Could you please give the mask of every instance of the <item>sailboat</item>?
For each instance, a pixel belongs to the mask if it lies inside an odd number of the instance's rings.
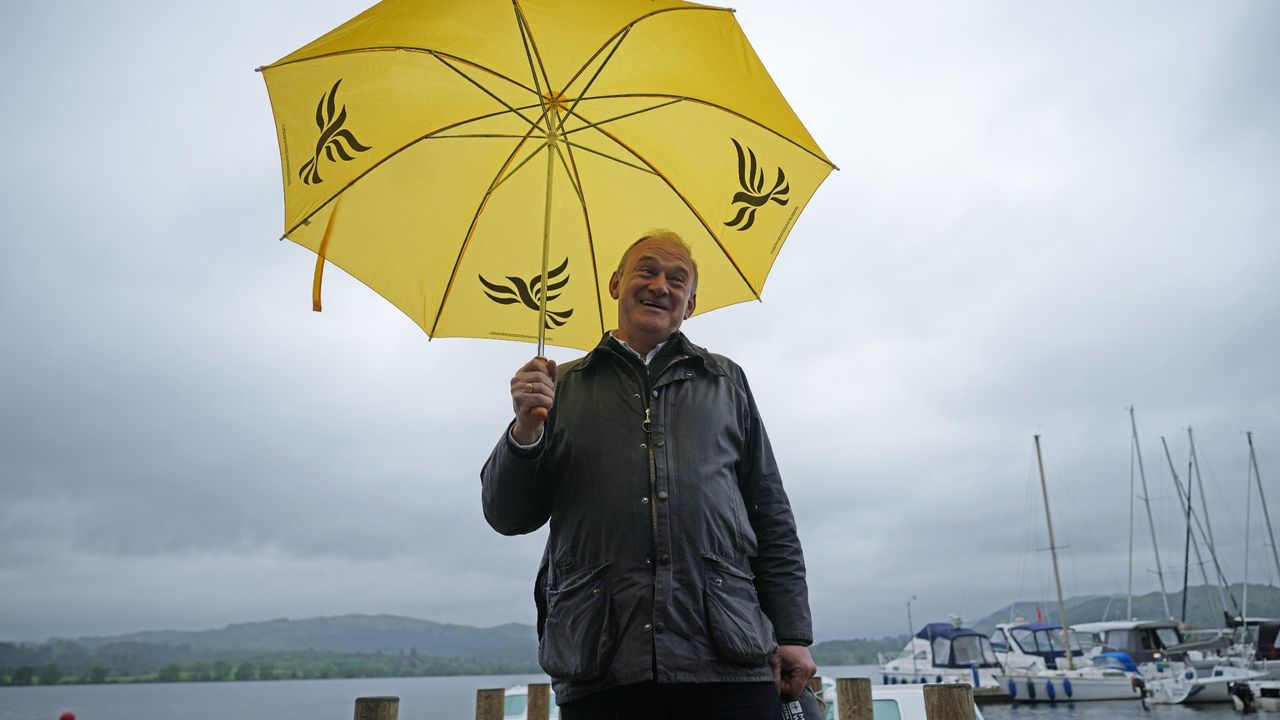
[[[1065,651],[1061,658],[1065,665],[1044,669],[1007,670],[994,676],[1015,702],[1063,702],[1134,699],[1145,703],[1148,696],[1154,696],[1165,702],[1177,702],[1189,692],[1180,663],[1154,669],[1151,677],[1145,677],[1131,659],[1122,653],[1102,653],[1094,657],[1091,665],[1077,667],[1071,642],[1071,633],[1063,633]],[[1069,627],[1061,582],[1040,441],[1040,435],[1035,435],[1034,440],[1045,509],[1046,522],[1062,627]]]

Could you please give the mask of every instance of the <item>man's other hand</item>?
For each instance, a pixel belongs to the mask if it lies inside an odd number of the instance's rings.
[[[796,645],[780,645],[777,652],[769,658],[773,670],[775,682],[780,694],[790,698],[799,698],[808,680],[816,674],[817,668],[807,647]]]

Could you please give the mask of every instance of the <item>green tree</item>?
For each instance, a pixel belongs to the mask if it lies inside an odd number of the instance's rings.
[[[258,676],[258,667],[251,661],[246,660],[239,665],[235,672],[234,679],[240,681],[256,680]]]
[[[178,682],[181,678],[181,667],[176,663],[169,663],[159,671],[157,678],[158,682]]]
[[[223,660],[218,660],[213,663],[211,674],[211,679],[215,681],[223,681],[227,680],[230,674],[231,670],[229,663]]]
[[[11,681],[13,685],[24,686],[32,685],[35,673],[34,669],[29,666],[21,666],[13,673]]]
[[[64,675],[57,663],[52,663],[41,668],[39,672],[39,684],[44,685],[55,685],[59,683]]]
[[[95,684],[102,684],[106,682],[109,674],[108,668],[101,666],[93,666],[89,673],[89,682]]]

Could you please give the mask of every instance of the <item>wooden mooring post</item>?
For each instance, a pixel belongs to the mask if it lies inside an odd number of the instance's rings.
[[[973,692],[969,685],[961,683],[947,683],[945,684],[927,684],[923,688],[926,716],[927,720],[976,720]]]
[[[550,685],[546,683],[528,684],[527,706],[526,715],[527,720],[549,720],[550,713],[551,693]]]
[[[398,711],[399,697],[363,697],[355,699],[355,707],[354,720],[398,720]]]
[[[870,678],[838,678],[836,682],[836,707],[838,711],[838,720],[873,720],[873,708]]]
[[[483,689],[477,690],[475,720],[504,720],[505,690],[501,688],[495,689]]]

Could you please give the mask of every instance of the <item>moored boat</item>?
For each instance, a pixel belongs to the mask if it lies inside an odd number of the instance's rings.
[[[962,627],[958,620],[952,623],[929,623],[913,636],[901,653],[892,657],[882,657],[879,672],[883,684],[966,683],[976,688],[998,688],[993,673],[1001,667],[987,636],[974,630]]]

